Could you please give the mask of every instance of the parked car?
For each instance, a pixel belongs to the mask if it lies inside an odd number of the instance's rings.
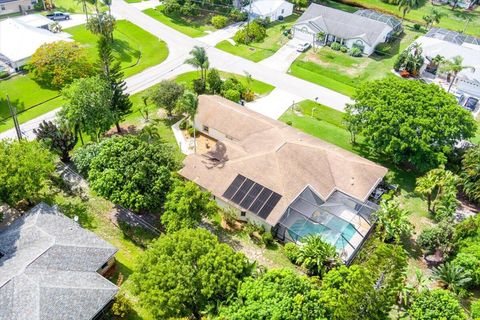
[[[48,14],[45,16],[51,20],[56,21],[70,20],[70,16],[68,13],[58,12],[54,12],[50,14]]]
[[[297,46],[297,51],[300,52],[304,52],[310,48],[311,44],[307,42],[299,44]]]

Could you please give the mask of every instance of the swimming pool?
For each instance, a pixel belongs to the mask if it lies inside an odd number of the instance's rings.
[[[350,241],[357,231],[351,223],[338,218],[333,218],[326,222],[325,225],[320,224],[307,220],[299,219],[291,226],[288,229],[289,234],[294,240],[298,240],[305,236],[313,234],[321,234],[327,242],[333,245],[338,249],[342,249],[346,246],[346,241]]]

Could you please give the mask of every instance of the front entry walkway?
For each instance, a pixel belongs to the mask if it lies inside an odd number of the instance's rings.
[[[283,72],[287,72],[290,66],[301,53],[297,51],[297,47],[300,43],[305,42],[297,39],[292,39],[279,49],[275,54],[268,58],[263,60],[259,63],[270,68]]]

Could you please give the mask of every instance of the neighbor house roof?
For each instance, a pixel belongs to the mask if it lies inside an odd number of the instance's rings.
[[[258,15],[264,16],[276,11],[276,10],[284,4],[288,4],[292,6],[293,8],[293,4],[283,0],[255,0],[257,1],[252,1],[251,6],[251,12]],[[250,11],[250,5],[248,5],[244,7],[245,12],[246,11]]]
[[[449,60],[456,56],[461,56],[463,59],[463,65],[472,67],[475,69],[467,68],[463,70],[458,74],[472,80],[480,81],[480,46],[469,42],[460,44],[447,40],[445,40],[441,37],[422,36],[415,40],[421,45],[423,51],[423,55],[432,58],[438,55],[442,56],[448,60]]]
[[[46,204],[40,204],[0,232],[0,300],[2,304],[0,311],[0,319],[32,320],[39,319],[91,319],[111,300],[118,290],[116,286],[96,272],[114,255],[117,249],[91,232],[83,229],[76,223]]]
[[[205,155],[195,154],[187,156],[180,174],[221,198],[234,179],[239,174],[281,195],[281,199],[266,218],[266,222],[274,227],[288,206],[308,184],[315,189],[325,201],[336,189],[342,191],[364,202],[386,173],[387,169],[352,153],[304,133],[285,124],[262,115],[221,97],[201,95],[199,99],[198,113],[196,117],[196,123],[207,126],[229,137],[216,143],[215,149]]]
[[[358,14],[354,14],[324,6],[312,3],[297,21],[295,25],[306,24],[315,31],[334,35],[344,39],[354,39],[356,38],[363,39],[367,44],[372,45],[378,40],[380,36],[391,31],[393,28],[386,23],[371,19]]]
[[[15,20],[24,24],[28,26],[38,28],[43,27],[52,23],[54,22],[41,14],[26,14],[28,15],[23,15],[19,17],[16,17]]]
[[[50,43],[62,40],[71,41],[65,33],[55,34],[47,30],[30,26],[20,20],[13,18],[8,18],[0,22],[0,55],[2,55],[12,62],[15,62],[23,60],[32,56],[35,51],[42,45],[46,43]]]

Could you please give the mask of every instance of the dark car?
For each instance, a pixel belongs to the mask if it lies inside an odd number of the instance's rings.
[[[475,111],[477,105],[479,101],[477,98],[472,97],[468,97],[466,100],[466,101],[463,106],[467,109],[471,111]]]
[[[58,12],[54,12],[50,14],[48,14],[45,16],[51,20],[56,21],[70,20],[70,16],[68,13]]]

